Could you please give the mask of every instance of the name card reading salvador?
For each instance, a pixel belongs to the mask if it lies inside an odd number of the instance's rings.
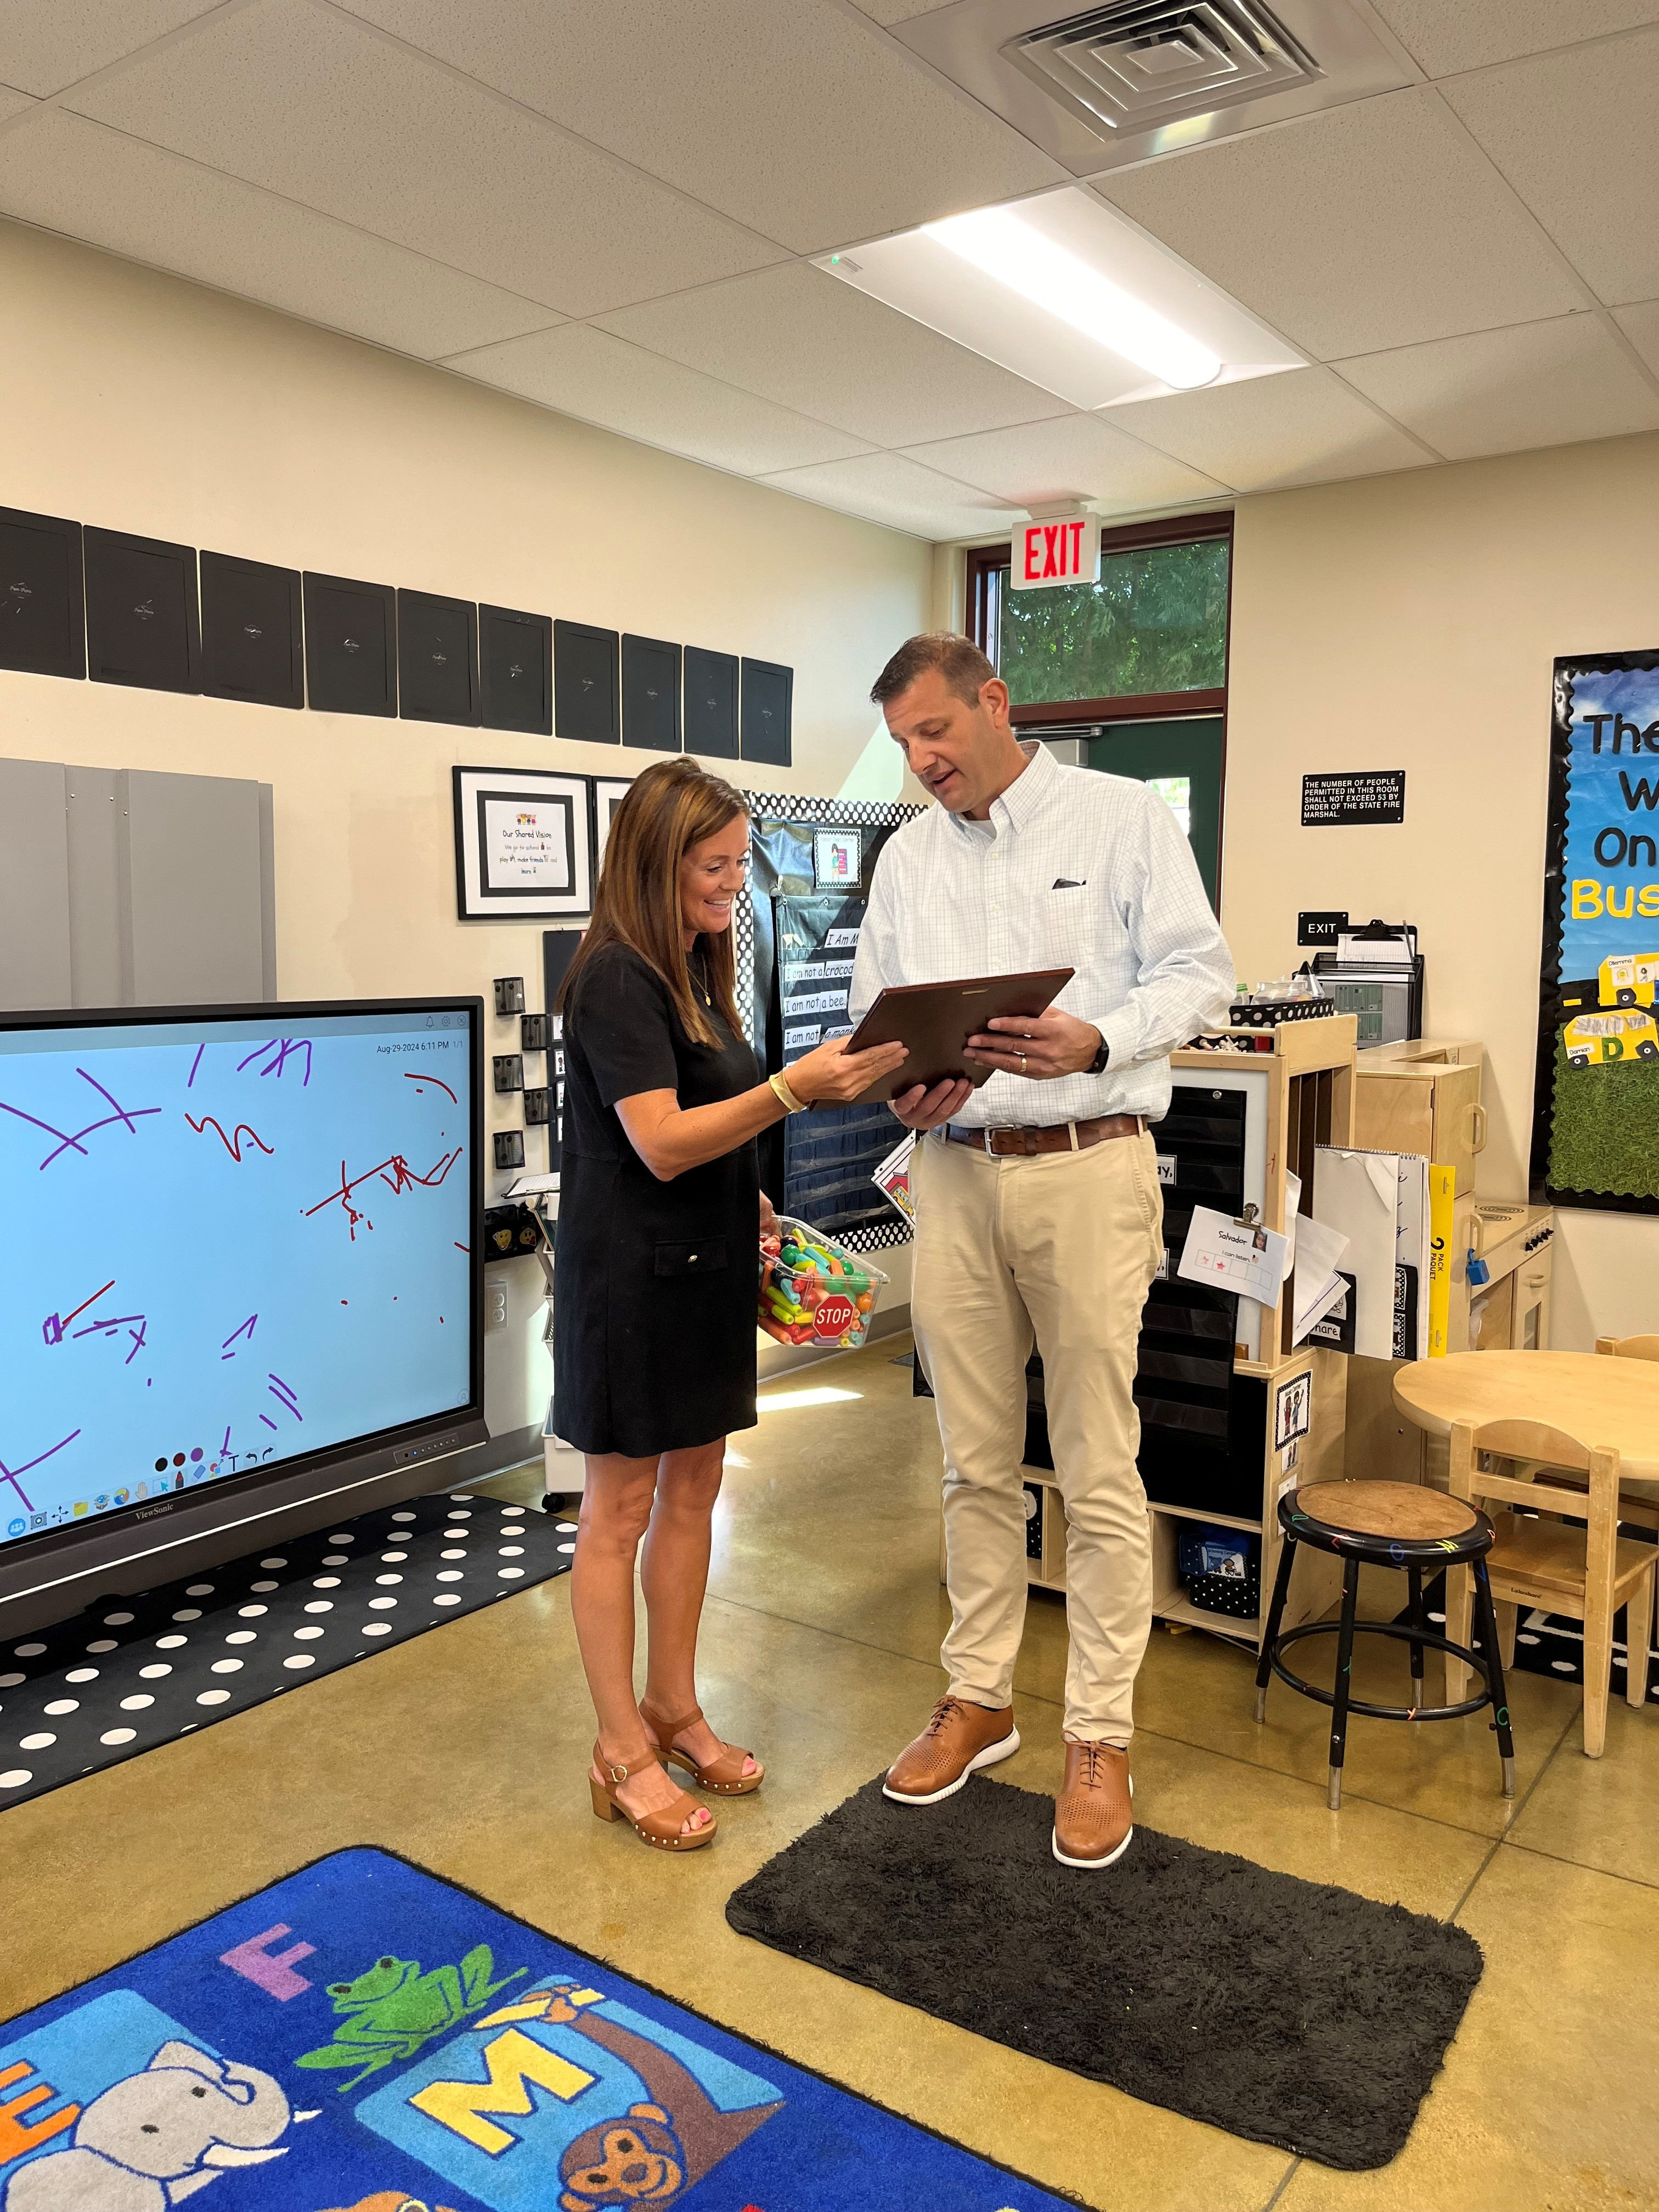
[[[1404,770],[1304,775],[1302,790],[1302,827],[1335,824],[1402,824],[1405,812],[1405,774]]]

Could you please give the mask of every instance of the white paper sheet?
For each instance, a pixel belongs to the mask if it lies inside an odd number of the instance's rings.
[[[1298,1230],[1297,1258],[1293,1286],[1292,1346],[1300,1344],[1314,1324],[1331,1310],[1346,1293],[1346,1285],[1334,1271],[1348,1248],[1348,1237],[1311,1216],[1303,1218]]]
[[[1287,1240],[1281,1233],[1242,1226],[1230,1215],[1206,1207],[1194,1206],[1177,1273],[1182,1277],[1243,1294],[1269,1308],[1275,1304],[1286,1272]]]
[[[1355,1352],[1364,1356],[1386,1359],[1392,1356],[1398,1182],[1397,1154],[1316,1147],[1313,1203],[1316,1218],[1351,1240],[1345,1256],[1346,1272],[1356,1278]]]

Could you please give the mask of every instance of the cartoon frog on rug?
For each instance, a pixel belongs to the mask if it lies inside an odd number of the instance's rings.
[[[525,1967],[494,1981],[491,1948],[482,1943],[467,1953],[458,1967],[447,1965],[422,1972],[419,1962],[386,1955],[351,1981],[327,1984],[327,1992],[343,2023],[334,2029],[331,2043],[299,2056],[297,2065],[313,2069],[356,2069],[352,2079],[339,2085],[342,2095],[384,2067],[410,2058],[432,2038],[459,2026],[528,1971]]]

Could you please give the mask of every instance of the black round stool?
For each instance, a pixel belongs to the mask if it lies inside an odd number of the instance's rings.
[[[1389,1720],[1417,1721],[1460,1718],[1491,1705],[1500,1752],[1504,1796],[1515,1795],[1514,1750],[1486,1556],[1494,1541],[1492,1524],[1478,1508],[1436,1489],[1388,1481],[1346,1480],[1310,1486],[1281,1497],[1277,1511],[1284,1539],[1257,1668],[1255,1718],[1264,1723],[1269,1674],[1333,1710],[1329,1758],[1328,1804],[1338,1810],[1349,1713]],[[1349,1696],[1352,1648],[1356,1633],[1390,1637],[1410,1643],[1413,1704],[1408,1708],[1370,1704]],[[1308,1545],[1335,1554],[1345,1563],[1340,1620],[1312,1622],[1280,1632],[1297,1545]],[[1480,1651],[1454,1643],[1429,1626],[1423,1607],[1423,1577],[1461,1564],[1472,1567]],[[1406,1571],[1410,1586],[1407,1621],[1356,1622],[1358,1577],[1362,1564]],[[1425,1646],[1432,1646],[1473,1668],[1484,1684],[1480,1694],[1453,1705],[1426,1708],[1422,1702]],[[1282,1654],[1296,1640],[1324,1633],[1339,1638],[1334,1692],[1326,1691],[1294,1674],[1283,1663]]]

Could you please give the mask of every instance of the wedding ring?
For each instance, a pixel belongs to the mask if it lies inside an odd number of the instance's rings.
[[[1021,1053],[1018,1056],[1020,1062],[1022,1076],[1026,1073],[1027,1066],[1027,1056]]]

